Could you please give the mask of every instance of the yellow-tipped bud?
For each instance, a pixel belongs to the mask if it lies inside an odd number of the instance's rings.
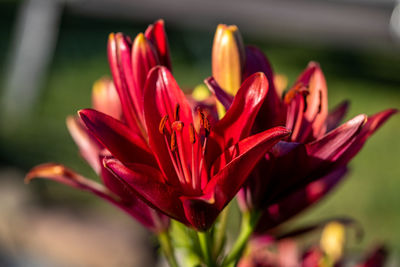
[[[336,222],[331,222],[324,227],[321,238],[320,243],[321,247],[328,257],[334,262],[338,261],[341,258],[343,251],[345,240],[345,228],[342,223]]]
[[[101,78],[94,83],[92,91],[92,104],[93,108],[106,114],[118,119],[120,118],[122,113],[120,101],[117,91],[112,80],[108,78]]]
[[[229,25],[220,24],[217,28],[214,39],[212,51],[212,74],[220,86],[230,94],[235,95],[240,87],[242,80],[242,74],[245,58],[245,52],[243,42],[238,27],[234,25],[227,26]]]

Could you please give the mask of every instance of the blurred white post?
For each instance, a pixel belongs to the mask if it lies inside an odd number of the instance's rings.
[[[58,33],[59,23],[61,15],[62,4],[60,0],[26,0],[21,5],[18,12],[14,30],[14,36],[9,51],[10,51],[6,69],[5,81],[3,95],[1,100],[0,111],[2,121],[1,128],[3,132],[11,133],[18,128],[19,125],[28,119],[40,92],[40,88],[45,77],[46,72],[53,55]]]

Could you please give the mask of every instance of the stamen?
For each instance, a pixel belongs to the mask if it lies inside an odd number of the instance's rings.
[[[164,135],[164,139],[166,144],[168,148],[168,152],[170,156],[172,162],[175,170],[177,174],[179,181],[183,184],[185,181],[183,177],[182,176],[182,171],[180,167],[177,164],[175,156],[173,155],[171,149],[169,149],[169,147],[167,137],[168,136]]]
[[[191,178],[190,171],[187,165],[188,165],[185,152],[187,152],[183,149],[185,148],[183,137],[182,129],[183,127],[183,123],[181,122],[174,122],[175,125],[174,124],[173,128],[176,127],[180,130],[176,131],[172,131],[176,134],[177,146],[178,151],[176,152],[178,157],[181,159],[179,161],[183,171],[183,175],[185,178],[187,184],[191,184]]]
[[[177,103],[175,107],[174,120],[177,121],[179,120],[179,115],[180,105],[178,104]]]
[[[191,123],[189,127],[189,135],[190,141],[193,145],[196,142],[195,131],[193,124]]]
[[[171,151],[174,152],[176,151],[176,146],[177,148],[176,141],[177,141],[176,138],[176,132],[174,131],[172,131],[171,140]]]
[[[164,134],[165,132],[165,127],[166,123],[168,120],[168,115],[165,115],[161,120],[159,126],[159,130],[160,134]]]
[[[203,126],[205,130],[205,137],[208,137],[210,132],[210,125],[208,120],[205,116],[203,120],[204,122],[204,126]]]
[[[197,110],[200,121],[200,124],[203,128],[204,124],[204,117],[205,117],[200,107],[199,106]]]
[[[180,131],[178,132],[182,131],[184,124],[182,121],[174,121],[171,126],[174,132],[175,131]]]

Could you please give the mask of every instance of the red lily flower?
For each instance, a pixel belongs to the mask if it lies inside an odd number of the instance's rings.
[[[258,230],[271,228],[288,219],[320,199],[336,185],[345,176],[347,163],[356,155],[370,136],[391,116],[398,111],[389,109],[369,117],[363,114],[359,115],[338,127],[347,110],[348,105],[346,101],[332,112],[328,114],[327,91],[325,78],[317,63],[310,63],[306,70],[299,77],[292,89],[288,91],[275,112],[280,112],[286,115],[286,127],[292,130],[292,134],[288,139],[277,144],[259,165],[252,178],[242,191],[241,196],[249,200],[245,205],[249,205],[257,209],[265,210],[260,221]],[[262,130],[262,122],[258,119],[257,125]]]
[[[346,101],[332,112],[328,112],[327,88],[324,76],[318,64],[311,62],[282,100],[274,85],[274,78],[272,69],[270,64],[262,52],[257,47],[246,47],[245,52],[245,58],[241,73],[227,70],[226,77],[241,75],[242,81],[257,71],[264,73],[269,81],[270,89],[254,123],[253,132],[259,132],[274,126],[284,125],[293,132],[290,136],[273,147],[258,164],[243,188],[239,194],[239,204],[244,210],[252,209],[264,211],[258,227],[259,231],[269,229],[285,221],[321,198],[344,177],[346,170],[346,165],[357,153],[362,147],[366,141],[396,110],[389,109],[369,117],[365,115],[359,115],[341,126],[337,127],[346,113],[348,106]],[[229,109],[232,102],[232,97],[229,93],[235,89],[226,90],[223,85],[219,86],[220,81],[224,81],[224,74],[217,71],[215,79],[210,77],[206,83],[225,109]],[[239,48],[233,51],[232,47],[240,47],[241,41],[236,45],[225,42],[220,44],[214,42],[213,50],[221,51],[223,45],[231,53],[241,53]],[[213,57],[212,61],[220,61],[220,57]],[[222,35],[217,29],[216,35]]]
[[[244,82],[225,117],[210,128],[207,116],[200,110],[198,111],[200,120],[194,120],[191,107],[167,67],[156,67],[149,73],[144,91],[143,106],[144,121],[148,139],[148,145],[136,131],[116,119],[94,110],[88,109],[79,112],[81,118],[91,132],[111,153],[113,157],[103,159],[105,166],[142,196],[146,202],[173,218],[198,230],[205,230],[210,227],[220,212],[235,195],[259,159],[277,142],[288,135],[288,131],[280,126],[248,137],[257,113],[267,93],[268,83],[264,75],[259,73],[251,76]]]
[[[140,32],[132,43],[129,37],[121,33],[113,33],[109,35],[108,48],[108,57],[113,80],[120,98],[123,112],[124,122],[144,140],[146,139],[146,133],[143,110],[143,93],[144,87],[148,73],[153,67],[161,64],[171,69],[169,48],[163,20],[159,20],[147,28],[144,34]]]
[[[102,165],[103,158],[110,154],[88,131],[79,118],[71,117],[67,117],[67,125],[71,135],[79,148],[81,154],[101,179],[103,184],[98,183],[75,172],[60,164],[52,163],[43,164],[35,167],[27,174],[26,179],[27,182],[34,178],[39,177],[54,180],[72,187],[92,193],[108,201],[126,212],[152,231],[159,232],[168,228],[169,223],[169,219],[164,215],[151,208],[141,200],[133,189],[124,181],[115,176]],[[121,116],[121,109],[119,99],[112,81],[104,78],[95,83],[93,90],[93,107],[105,113],[118,118]]]

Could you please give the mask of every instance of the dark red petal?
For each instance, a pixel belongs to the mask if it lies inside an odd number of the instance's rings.
[[[168,143],[164,140],[164,135],[159,132],[159,125],[163,117],[168,115],[170,124],[174,121],[176,107],[179,105],[179,120],[182,121],[184,126],[182,131],[184,144],[182,148],[184,151],[187,159],[191,159],[191,153],[192,145],[189,136],[189,126],[193,123],[192,110],[184,94],[179,87],[171,73],[167,68],[158,66],[152,69],[149,74],[144,94],[144,112],[150,146],[164,174],[171,183],[177,183],[178,179],[171,160],[169,152],[170,133],[165,133]],[[191,166],[191,161],[186,163]]]
[[[170,55],[168,42],[166,32],[165,33],[164,20],[160,19],[146,29],[145,34],[146,38],[150,40],[152,42],[156,49],[160,60],[160,63],[164,66],[165,66],[170,70],[172,70]]]
[[[223,118],[216,124],[212,126],[206,150],[206,156],[207,164],[210,166],[219,155],[228,148],[248,136],[253,125],[256,116],[263,102],[268,90],[268,82],[264,74],[260,73],[256,73],[243,82],[243,83],[236,95],[231,106]]]
[[[107,168],[118,177],[119,177],[127,183],[147,202],[154,207],[160,210],[169,216],[187,225],[188,223],[184,214],[182,204],[179,198],[182,195],[179,189],[164,183],[164,178],[160,171],[152,167],[141,164],[133,164],[129,165],[129,168],[116,159],[105,159],[104,163]]]
[[[288,135],[289,133],[284,127],[276,127],[255,135],[246,138],[226,150],[215,162],[211,170],[212,178],[205,188],[203,193],[206,195],[215,194],[215,205],[219,211],[234,197],[260,159],[264,156],[266,152],[280,140]]]
[[[224,106],[225,110],[228,110],[230,107],[233,101],[234,96],[229,95],[226,91],[221,88],[213,77],[210,77],[204,80],[204,81],[206,85],[207,85],[209,89],[215,96],[220,103]]]
[[[85,160],[87,161],[94,171],[98,174],[100,173],[101,165],[99,161],[99,153],[103,148],[101,144],[88,132],[87,128],[82,125],[80,119],[72,116],[68,116],[66,120],[67,127],[73,139],[79,148],[80,153]]]
[[[362,114],[357,116],[334,130],[328,133],[321,138],[313,142],[306,145],[307,152],[309,156],[320,160],[327,161],[335,161],[342,150],[348,144],[349,144],[356,135],[360,133],[360,131],[367,120],[367,116]]]
[[[136,115],[137,110],[132,99],[131,90],[130,88],[133,88],[133,83],[131,59],[131,45],[129,39],[121,33],[112,34],[109,35],[108,46],[108,59],[113,78],[114,83],[121,101],[122,110],[127,123],[131,129],[137,132],[144,132],[142,131],[139,119]]]
[[[26,176],[25,180],[26,184],[35,178],[44,178],[56,181],[63,184],[79,189],[91,192],[95,194],[112,202],[116,202],[119,201],[119,197],[111,192],[101,184],[86,178],[71,170],[60,164],[54,163],[46,163],[37,166],[30,170]]]
[[[350,102],[348,101],[343,101],[329,112],[329,113],[326,120],[326,124],[327,132],[328,132],[334,129],[339,126],[340,123],[343,119],[347,113],[350,105]]]
[[[204,194],[200,196],[196,196],[192,197],[188,196],[180,197],[184,206],[186,217],[191,224],[197,229],[202,230],[208,229],[214,222],[218,215],[222,210],[236,194],[253,168],[265,153],[282,138],[289,134],[287,130],[282,127],[278,127],[246,138],[228,149],[216,161],[216,167],[210,171],[216,173],[211,179],[204,189]]]
[[[267,78],[269,85],[269,89],[265,100],[257,116],[256,122],[256,126],[260,129],[267,129],[276,126],[283,126],[284,124],[285,117],[283,116],[282,105],[279,95],[280,95],[276,90],[274,82],[274,74],[271,65],[266,57],[262,51],[256,47],[252,46],[246,46],[246,61],[245,70],[243,76],[243,81],[249,77],[253,74],[257,72],[261,72],[265,74]]]
[[[126,164],[133,163],[140,163],[152,165],[156,165],[156,162],[149,148],[140,136],[131,130],[121,122],[110,116],[91,109],[86,109],[79,111],[79,115],[91,133],[110,151],[112,155]]]
[[[345,164],[360,151],[364,144],[370,136],[384,124],[390,117],[399,111],[395,109],[387,109],[372,116],[367,118],[367,120],[365,124],[362,128],[359,134],[342,150],[340,155],[339,153],[340,158],[336,164]]]
[[[116,176],[107,169],[106,169],[102,163],[101,177],[104,184],[110,191],[119,196],[121,200],[120,202],[123,209],[146,227],[151,229],[152,231],[157,232],[164,230],[168,227],[168,221],[167,217],[163,214],[155,210],[145,203],[127,182],[120,177]]]
[[[189,222],[196,230],[205,231],[211,227],[218,215],[222,211],[215,206],[215,200],[214,196],[211,192],[210,194],[198,197],[183,196],[180,198],[182,202],[184,209],[186,217]]]
[[[134,104],[139,113],[138,114],[142,122],[144,122],[143,113],[143,94],[146,80],[149,72],[154,66],[159,65],[159,61],[158,56],[152,44],[146,39],[142,33],[138,34],[133,43],[132,50],[132,62],[133,76],[132,74],[133,81],[133,85],[131,89],[131,93]]]
[[[260,233],[264,232],[284,222],[319,200],[323,197],[343,178],[347,171],[346,167],[340,167],[317,180],[310,183],[306,186],[283,199],[278,203],[272,205],[265,209],[259,222],[256,231]]]
[[[30,171],[25,178],[25,183],[35,178],[43,178],[53,180],[77,189],[92,193],[108,201],[126,212],[142,223],[145,226],[155,231],[161,230],[161,227],[166,227],[165,217],[164,219],[161,214],[159,218],[161,220],[163,225],[155,224],[159,222],[154,220],[154,216],[151,212],[150,208],[145,204],[134,194],[128,195],[128,191],[123,192],[121,187],[117,188],[116,180],[111,181],[112,177],[102,171],[102,178],[113,184],[111,190],[96,182],[86,178],[78,174],[62,165],[53,163],[48,163],[37,166]],[[126,190],[130,190],[127,187]]]
[[[302,129],[303,124],[302,123],[304,118],[305,102],[305,96],[304,92],[297,92],[287,107],[287,109],[286,128],[292,131],[292,133],[290,139],[293,141],[299,142],[303,141],[301,135],[303,135],[304,131],[304,129]]]
[[[307,128],[312,127],[311,136],[317,138],[321,136],[326,132],[326,128],[325,121],[327,117],[328,113],[328,104],[327,87],[326,83],[325,78],[318,64],[314,62],[310,62],[307,67],[299,77],[295,83],[294,87],[303,86],[307,88],[308,94],[306,102],[307,104],[303,124],[305,124],[302,128]]]

